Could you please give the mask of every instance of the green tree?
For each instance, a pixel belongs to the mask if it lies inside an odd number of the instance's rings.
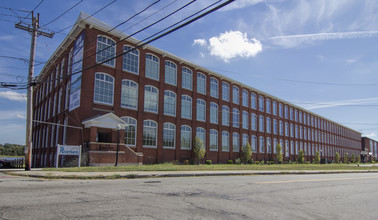
[[[344,161],[344,163],[348,163],[349,159],[348,157],[348,153],[344,153],[343,163]]]
[[[355,163],[356,162],[355,158],[356,159],[354,152],[351,156],[351,163]]]
[[[276,157],[277,163],[281,164],[283,162],[282,147],[279,143],[277,143],[276,148]]]
[[[320,162],[320,155],[319,151],[316,151],[315,156],[314,163],[319,164]]]
[[[303,164],[304,162],[304,154],[303,150],[300,150],[298,154],[298,163]]]
[[[203,159],[206,153],[206,150],[204,145],[202,141],[203,140],[201,140],[197,137],[196,136],[193,142],[193,148],[194,158],[195,156],[194,160],[198,159],[198,163],[200,163],[200,160]]]
[[[358,163],[362,162],[361,161],[360,155],[356,155],[356,162]]]
[[[242,154],[241,153],[241,158],[243,162],[243,163],[247,163],[248,161],[252,156],[252,152],[250,144],[247,141],[246,145],[242,146],[241,152]]]
[[[340,163],[340,155],[337,151],[335,154],[335,161],[336,163]]]

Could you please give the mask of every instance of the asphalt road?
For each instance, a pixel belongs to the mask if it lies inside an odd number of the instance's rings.
[[[0,172],[0,219],[71,219],[75,218],[84,219],[378,219],[378,173],[350,174],[277,175],[230,176],[210,177],[153,178],[145,179],[91,180],[45,180],[32,178],[8,176]]]

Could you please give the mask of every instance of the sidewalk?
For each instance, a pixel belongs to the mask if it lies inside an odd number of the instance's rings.
[[[134,178],[145,178],[168,177],[188,177],[211,176],[223,176],[246,175],[276,175],[299,174],[325,174],[348,173],[378,173],[378,170],[279,170],[275,171],[239,170],[217,171],[138,171],[116,172],[76,172],[54,171],[43,171],[40,169],[32,169],[31,171],[19,170],[21,169],[16,170],[0,170],[0,172],[5,172],[12,175],[32,177],[40,178],[53,179],[105,179]]]

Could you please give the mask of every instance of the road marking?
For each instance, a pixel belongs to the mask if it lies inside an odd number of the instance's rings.
[[[363,177],[345,178],[337,178],[319,179],[314,179],[296,180],[278,181],[260,182],[256,182],[256,184],[270,184],[283,183],[287,183],[304,182],[313,182],[330,181],[346,180],[350,180],[367,179],[374,179],[378,178],[378,176],[374,176],[372,177]]]

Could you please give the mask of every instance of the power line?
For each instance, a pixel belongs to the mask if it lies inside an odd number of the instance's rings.
[[[31,13],[35,11],[44,1],[45,0],[41,0],[34,8],[32,11],[30,11],[24,19],[25,19],[31,15]]]
[[[118,0],[114,0],[110,2],[95,12],[82,20],[83,21],[84,21],[91,17],[95,15],[106,8]],[[68,26],[54,33],[58,34],[67,29],[74,26],[76,23],[73,24]]]
[[[58,19],[65,15],[67,13],[78,5],[84,1],[82,0],[81,0],[78,2],[70,8],[68,9],[60,15],[46,24],[45,24],[40,27],[45,27],[50,24],[54,22]]]
[[[28,16],[24,17],[20,17],[16,15],[4,14],[0,14],[0,16],[14,17],[18,18],[27,19],[31,19],[26,17]]]
[[[18,11],[28,13],[32,12],[30,11],[24,10],[11,8],[7,7],[4,7],[0,6],[1,9],[5,9],[13,11]]]
[[[16,57],[8,56],[0,55],[0,58],[14,59],[23,61],[27,63],[29,63],[29,59]],[[47,62],[45,61],[46,62],[40,61],[34,61],[39,64],[35,64],[37,65],[42,64]]]

